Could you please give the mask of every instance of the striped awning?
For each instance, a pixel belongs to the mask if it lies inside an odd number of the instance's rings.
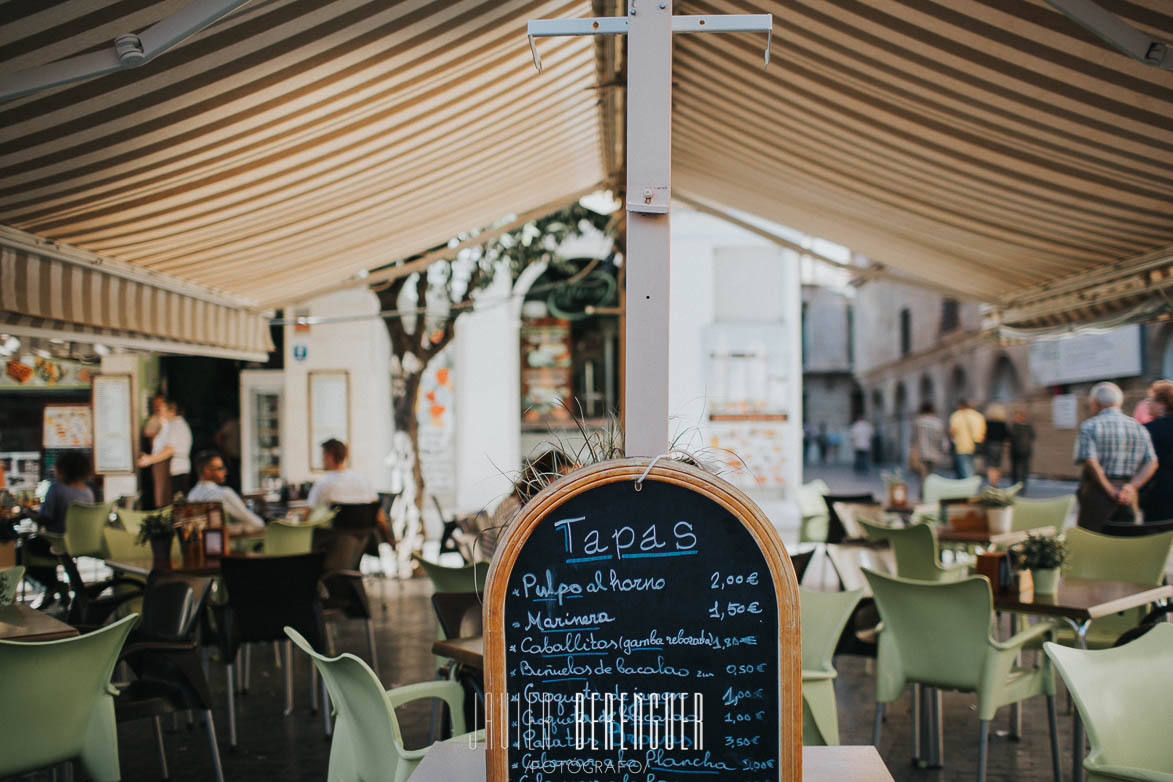
[[[183,282],[75,252],[37,246],[10,231],[0,232],[0,331],[22,335],[61,338],[163,352],[205,355],[264,362],[273,348],[266,318],[252,310],[246,303],[212,295]]]
[[[267,305],[278,305],[355,277],[361,271],[428,250],[463,232],[564,199],[611,177],[622,154],[622,135],[614,133],[624,78],[621,58],[589,37],[542,40],[543,74],[535,73],[525,39],[526,20],[621,12],[624,2],[272,0],[250,3],[147,64],[0,103],[0,223]],[[884,265],[996,304],[1011,304],[1053,286],[1097,285],[1098,273],[1173,246],[1173,74],[1130,59],[1040,0],[676,0],[678,14],[772,13],[775,21],[771,67],[762,70],[763,35],[677,35],[673,103],[673,188],[680,195],[757,215],[846,245]],[[141,30],[185,4],[179,0],[65,0],[49,4],[15,4],[0,31],[0,76],[108,45],[120,33]],[[1168,0],[1098,0],[1127,23],[1160,40],[1173,40],[1173,17]]]
[[[437,245],[456,235],[547,204],[558,204],[602,181],[593,42],[585,39],[554,41],[543,51],[551,72],[539,77],[526,44],[525,25],[530,18],[588,15],[590,2],[387,1],[383,0],[273,0],[251,3],[145,64],[0,103],[0,223],[79,248],[256,301],[259,306],[277,306]],[[16,4],[0,29],[0,75],[111,44],[120,33],[141,31],[185,4],[150,0],[68,0],[51,4]]]

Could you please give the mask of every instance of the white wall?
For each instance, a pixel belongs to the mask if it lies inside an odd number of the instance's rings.
[[[318,370],[346,370],[349,374],[350,436],[349,446],[351,467],[366,477],[377,490],[387,490],[390,481],[389,470],[384,461],[391,448],[390,342],[384,324],[378,317],[339,323],[313,325],[309,332],[295,332],[292,326],[285,326],[285,371],[283,429],[283,469],[286,479],[292,482],[314,480],[321,473],[311,473],[308,408],[308,372]],[[324,295],[297,308],[312,317],[375,315],[379,310],[378,298],[366,289],[352,289]],[[293,352],[298,345],[305,345],[306,357],[299,362]]]
[[[715,271],[718,256],[743,258],[758,263],[767,261],[778,264],[779,274],[769,274],[773,281],[741,282],[747,312],[766,313],[784,322],[787,356],[786,372],[790,381],[788,420],[771,428],[782,431],[779,466],[786,487],[800,485],[802,462],[801,455],[801,301],[799,256],[722,220],[673,204],[672,223],[669,411],[673,419],[670,429],[683,447],[698,450],[709,446],[707,402],[711,394],[705,351],[706,327],[716,321]],[[797,512],[787,491],[757,489],[748,491],[780,530],[787,531],[797,526]]]
[[[456,505],[459,512],[472,512],[491,507],[508,493],[521,461],[520,446],[520,421],[519,308],[517,300],[508,299],[511,283],[508,272],[498,273],[493,284],[478,294],[478,308],[457,319],[455,336],[450,349],[454,351],[454,382],[456,390]]]

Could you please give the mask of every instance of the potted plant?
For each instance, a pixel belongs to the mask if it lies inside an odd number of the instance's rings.
[[[1021,484],[1016,484],[1006,489],[1000,489],[994,486],[985,486],[978,497],[978,503],[986,509],[987,525],[990,533],[995,534],[1010,532],[1012,527],[1013,506],[1015,497],[1021,489]]]
[[[153,568],[163,570],[171,569],[171,547],[175,529],[171,508],[165,508],[145,516],[142,521],[137,538],[138,545],[150,545],[153,558]]]
[[[1067,559],[1067,552],[1063,542],[1056,537],[1029,534],[1025,541],[1015,548],[1017,566],[1021,569],[1030,569],[1035,592],[1042,594],[1054,594],[1057,589],[1060,569]]]

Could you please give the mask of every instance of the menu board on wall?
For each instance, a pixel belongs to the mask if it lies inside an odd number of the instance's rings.
[[[310,371],[308,375],[309,391],[309,448],[312,471],[323,471],[321,444],[329,439],[337,439],[350,446],[349,413],[349,379],[346,370]]]
[[[548,424],[554,422],[569,422],[573,387],[570,322],[547,317],[524,320],[521,327],[521,363],[522,419],[523,425]]]
[[[43,409],[42,447],[46,449],[73,448],[90,448],[93,443],[92,411],[90,405],[63,405],[45,405]]]
[[[102,374],[93,376],[91,399],[93,429],[93,451],[95,474],[122,474],[134,472],[135,437],[135,421],[133,408],[132,377],[128,374]]]
[[[643,458],[602,463],[569,475],[531,501],[499,547],[486,589],[486,642],[489,780],[521,782],[576,777],[596,779],[674,779],[706,769],[731,782],[774,782],[801,778],[801,672],[800,613],[794,572],[772,526],[751,501],[730,485],[698,469]]]

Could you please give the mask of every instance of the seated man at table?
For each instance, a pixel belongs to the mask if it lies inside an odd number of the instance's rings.
[[[314,484],[309,493],[307,500],[311,507],[327,507],[339,504],[360,504],[378,501],[378,496],[366,479],[355,471],[346,467],[348,452],[346,444],[332,437],[321,444],[322,462],[326,474]]]
[[[228,486],[224,485],[227,474],[227,468],[219,454],[209,451],[203,451],[196,458],[195,465],[198,482],[187,494],[187,502],[220,502],[229,518],[229,529],[231,534],[239,534],[243,531],[264,530],[265,522],[247,507],[239,495]]]

